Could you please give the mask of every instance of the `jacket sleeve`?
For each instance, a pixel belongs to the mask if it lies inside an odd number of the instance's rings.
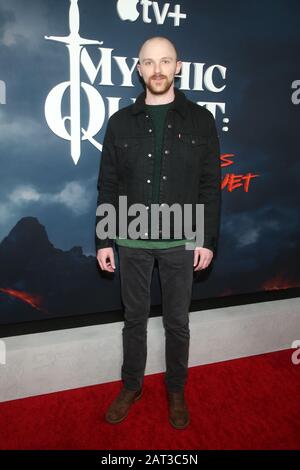
[[[104,139],[100,164],[97,186],[98,191],[97,204],[97,209],[100,204],[108,203],[114,206],[117,214],[118,190],[118,179],[117,158],[114,143],[113,132],[111,122],[109,119]],[[104,239],[99,238],[95,229],[95,241],[96,253],[100,248],[113,247],[114,245],[114,239],[108,237]],[[105,216],[100,216],[96,214],[96,226]]]
[[[208,149],[200,179],[199,190],[199,202],[204,204],[204,240],[203,247],[208,248],[214,252],[217,247],[219,232],[220,220],[221,198],[221,176],[220,153],[220,148],[218,136],[214,116],[209,112],[208,137]]]

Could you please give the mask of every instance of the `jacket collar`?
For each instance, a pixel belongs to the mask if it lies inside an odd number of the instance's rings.
[[[174,86],[175,98],[175,99],[173,103],[172,109],[176,110],[183,118],[185,118],[187,110],[187,98],[186,98],[184,93],[176,88]],[[145,104],[146,92],[142,92],[137,98],[134,104],[132,109],[132,113],[136,115],[137,114],[144,112],[146,113],[146,106]]]

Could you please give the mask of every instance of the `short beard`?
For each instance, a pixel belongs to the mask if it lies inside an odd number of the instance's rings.
[[[168,81],[168,79],[165,80],[165,83],[163,88],[158,89],[152,86],[151,82],[152,78],[152,76],[146,84],[147,89],[154,95],[162,95],[168,92],[168,91],[171,87],[173,83],[173,81]]]

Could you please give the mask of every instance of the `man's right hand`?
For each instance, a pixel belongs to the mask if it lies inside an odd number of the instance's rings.
[[[105,271],[114,272],[115,268],[114,252],[112,247],[107,247],[109,248],[103,248],[98,250],[97,253],[97,258],[100,268]]]

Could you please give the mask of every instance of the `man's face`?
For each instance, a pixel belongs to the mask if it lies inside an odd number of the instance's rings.
[[[167,40],[156,39],[145,43],[140,52],[138,70],[145,83],[146,86],[151,93],[157,95],[161,95],[167,92],[173,84],[175,75],[180,72],[181,62],[177,60],[175,50]]]

